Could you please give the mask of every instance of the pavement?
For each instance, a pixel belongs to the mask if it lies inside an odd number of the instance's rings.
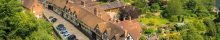
[[[69,34],[74,34],[76,37],[76,39],[83,40],[88,40],[90,39],[79,30],[75,27],[73,26],[75,25],[73,25],[69,22],[54,12],[50,10],[49,10],[46,8],[44,8],[43,11],[44,15],[46,18],[44,19],[49,19],[50,16],[54,16],[52,17],[57,18],[57,21],[53,23],[53,28],[56,28],[57,25],[62,24],[63,24],[66,29],[67,30]],[[60,37],[60,33],[58,33],[59,35]],[[60,38],[65,39],[63,37]],[[58,31],[57,29],[56,31]]]

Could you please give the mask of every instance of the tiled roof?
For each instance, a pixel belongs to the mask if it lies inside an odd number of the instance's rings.
[[[100,33],[105,33],[103,32],[107,31],[108,37],[110,39],[112,39],[116,34],[121,36],[122,35],[124,34],[124,30],[117,26],[109,22],[105,22],[104,20],[97,16],[91,13],[84,9],[79,6],[76,5],[78,4],[71,4],[71,5],[70,7],[69,3],[65,6],[69,6],[68,9],[69,7],[72,12],[76,11],[77,15],[77,19],[84,23],[86,25],[93,29],[95,29],[96,26],[98,26],[100,31],[102,32]],[[104,19],[106,16],[105,15],[107,14],[103,14]]]
[[[99,23],[98,25],[101,32],[102,33],[104,33],[104,31],[107,31],[108,35],[108,38],[111,39],[112,39],[112,36],[113,38],[116,34],[120,36],[119,37],[124,34],[124,30],[117,26],[109,22],[101,22],[103,23]]]
[[[99,13],[104,13],[104,9],[101,7],[100,7],[98,2],[96,2],[89,0],[85,0],[85,7],[84,6],[83,4],[82,6],[82,2],[84,2],[84,0],[81,1],[78,1],[73,3],[80,7],[84,7],[82,8],[93,14],[95,14],[94,11],[95,8],[98,9],[98,13],[101,14]]]
[[[81,8],[75,5],[71,6],[73,7],[70,7],[72,12],[76,11],[77,15],[77,19],[84,23],[85,24],[93,29],[95,28],[98,23],[104,22],[104,20],[103,20],[97,16],[93,14],[90,13],[84,9]]]
[[[138,19],[134,19],[130,21],[128,20],[122,21],[117,23],[113,23],[116,25],[120,27],[124,30],[127,30],[130,34],[132,37],[133,38],[136,40],[141,38],[141,34],[140,34],[142,30],[139,23],[140,23]]]
[[[47,2],[52,3],[53,3],[54,0],[47,0]]]
[[[101,16],[102,19],[107,22],[110,20],[108,19],[111,19],[110,15],[106,13],[103,13]]]
[[[66,5],[66,1],[68,0],[46,0],[50,3],[52,3],[61,8],[62,8],[63,10]]]
[[[116,8],[123,7],[124,6],[122,2],[118,1],[114,2],[112,2],[104,4],[99,5],[102,7],[103,7],[104,10],[107,10]]]
[[[23,5],[23,7],[30,9],[31,9],[31,7],[34,2],[35,1],[37,0],[24,0]]]

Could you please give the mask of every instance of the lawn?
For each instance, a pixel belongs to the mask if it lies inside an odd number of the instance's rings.
[[[155,17],[153,18],[139,18],[141,22],[142,23],[153,26],[153,27],[157,25],[162,26],[160,25],[165,25],[167,23],[172,23],[168,20],[163,18]],[[151,25],[152,24],[154,25]]]

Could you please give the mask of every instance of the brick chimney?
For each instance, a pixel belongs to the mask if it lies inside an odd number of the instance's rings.
[[[114,15],[113,20],[113,22],[116,23],[116,20]]]
[[[84,3],[84,8],[85,6],[85,0],[84,1],[83,5]]]
[[[126,29],[124,35],[126,38],[127,34],[127,30]]]
[[[100,14],[100,18],[102,18],[102,14]]]
[[[99,16],[98,9],[96,7],[96,15]]]
[[[131,21],[131,16],[129,16],[129,21]]]
[[[85,0],[83,0],[82,2],[81,0],[81,6],[82,4],[84,8],[85,6]]]

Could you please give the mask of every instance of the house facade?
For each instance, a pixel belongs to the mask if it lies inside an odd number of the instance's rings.
[[[42,18],[43,16],[43,5],[42,5],[36,0],[25,0],[21,1],[23,2],[23,7],[29,10],[31,11],[29,12],[33,12],[34,15],[38,18]]]

